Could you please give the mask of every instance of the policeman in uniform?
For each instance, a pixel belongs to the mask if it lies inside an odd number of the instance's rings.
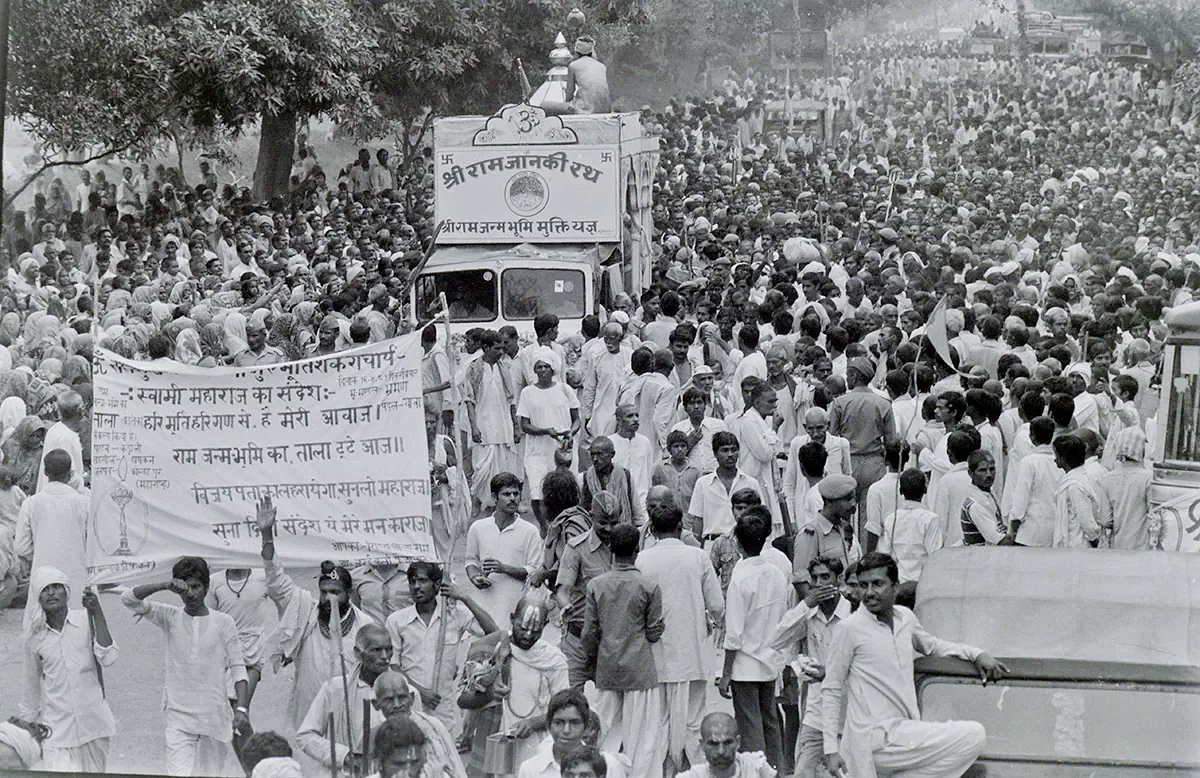
[[[793,566],[793,583],[800,599],[804,599],[810,583],[808,568],[810,561],[817,558],[835,558],[840,560],[846,570],[862,556],[858,540],[854,537],[852,520],[856,510],[856,481],[854,477],[841,474],[827,476],[818,483],[817,488],[824,504],[816,520],[800,528],[794,545]]]

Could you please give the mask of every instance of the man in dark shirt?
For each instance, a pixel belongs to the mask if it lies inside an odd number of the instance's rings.
[[[601,749],[613,754],[622,750],[632,763],[630,775],[661,778],[666,749],[662,734],[666,725],[662,690],[659,684],[651,644],[660,640],[664,630],[661,593],[657,585],[635,567],[639,537],[637,529],[629,524],[620,524],[612,530],[609,544],[613,557],[613,569],[588,583],[582,641],[595,671],[594,678],[598,692],[596,708],[605,738]]]
[[[834,400],[829,412],[829,432],[848,439],[851,456],[851,469],[857,484],[856,504],[864,506],[867,489],[887,473],[883,445],[897,437],[891,402],[871,390],[870,383],[875,374],[875,367],[867,357],[855,357],[849,361],[846,372],[848,391]]]
[[[584,650],[582,638],[585,614],[585,603],[588,586],[592,580],[613,569],[613,556],[609,546],[612,531],[620,522],[620,512],[616,500],[608,492],[602,492],[593,500],[592,529],[569,540],[563,554],[556,585],[556,598],[562,614],[563,629],[560,647],[567,659],[571,686],[582,691],[586,682],[591,676],[587,654]]]

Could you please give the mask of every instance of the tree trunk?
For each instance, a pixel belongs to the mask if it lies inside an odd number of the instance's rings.
[[[263,202],[287,192],[295,145],[295,131],[297,116],[295,112],[289,111],[278,115],[262,114],[260,141],[253,182],[253,194],[256,201]]]

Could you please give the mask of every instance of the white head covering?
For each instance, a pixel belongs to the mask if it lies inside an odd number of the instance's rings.
[[[46,628],[46,620],[45,611],[37,604],[43,590],[53,584],[61,584],[67,588],[68,599],[70,595],[70,582],[67,576],[57,568],[50,566],[43,566],[34,570],[30,579],[28,594],[30,605],[25,612],[25,633],[27,638]]]
[[[0,722],[0,746],[8,746],[14,751],[24,768],[29,768],[42,759],[41,747],[35,738],[25,729],[8,722]]]
[[[21,420],[27,415],[26,404],[20,397],[9,397],[0,402],[0,445],[10,437]]]
[[[1118,462],[1127,461],[1142,463],[1145,458],[1146,437],[1144,432],[1136,425],[1122,430],[1115,436],[1114,445],[1114,452],[1115,458]]]
[[[556,374],[561,373],[561,363],[557,354],[549,346],[542,346],[535,350],[533,357],[533,364],[535,365],[540,362],[544,362],[550,365]]]

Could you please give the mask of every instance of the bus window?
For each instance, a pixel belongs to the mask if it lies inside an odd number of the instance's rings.
[[[502,279],[502,310],[505,319],[510,321],[535,319],[539,314],[552,313],[562,319],[581,319],[586,313],[586,294],[585,277],[583,271],[545,268],[512,268],[504,271]]]
[[[1200,432],[1197,428],[1197,412],[1200,408],[1200,346],[1184,344],[1177,346],[1172,368],[1172,375],[1163,379],[1169,382],[1167,430],[1164,459],[1168,460],[1200,463]]]
[[[487,322],[497,318],[497,307],[496,272],[488,269],[476,269],[422,274],[417,283],[417,319],[423,321],[429,319],[439,311],[438,296],[441,292],[446,295],[451,321],[464,322]]]

